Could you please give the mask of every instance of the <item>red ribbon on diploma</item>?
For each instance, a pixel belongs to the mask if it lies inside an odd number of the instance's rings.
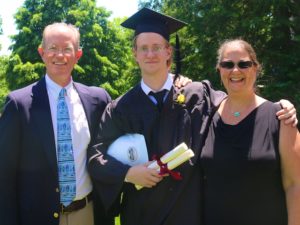
[[[178,180],[182,180],[182,177],[180,173],[181,172],[169,170],[167,166],[167,163],[165,163],[165,164],[161,162],[160,158],[155,155],[153,157],[153,160],[156,160],[158,165],[159,165],[160,169],[160,170],[159,174],[162,175],[169,174],[173,179]]]

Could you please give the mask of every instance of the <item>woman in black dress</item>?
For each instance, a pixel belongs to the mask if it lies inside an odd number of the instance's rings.
[[[211,123],[205,145],[201,154],[201,159],[203,171],[204,197],[204,225],[300,225],[300,164],[299,133],[295,127],[284,125],[284,122],[279,122],[275,115],[280,106],[269,101],[255,94],[255,83],[261,67],[250,44],[242,40],[231,40],[222,44],[218,52],[218,59],[217,68],[220,73],[222,82],[227,91],[228,96],[221,104]]]

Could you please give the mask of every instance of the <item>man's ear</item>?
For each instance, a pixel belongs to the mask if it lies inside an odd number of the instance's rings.
[[[132,52],[135,62],[139,65],[137,58],[137,50],[134,48],[132,48]]]
[[[42,47],[38,47],[38,52],[41,57],[43,57],[44,52]]]
[[[173,49],[170,45],[168,48],[167,46],[167,51],[170,58],[171,58],[173,53]]]
[[[132,53],[135,59],[137,57],[137,53],[135,48],[132,48]]]
[[[76,53],[76,57],[78,61],[81,57],[82,57],[83,53],[82,49],[78,49]]]

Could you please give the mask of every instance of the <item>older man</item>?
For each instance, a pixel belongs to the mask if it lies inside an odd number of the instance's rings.
[[[72,71],[82,54],[82,50],[79,46],[80,34],[74,26],[63,23],[55,23],[46,27],[43,33],[42,45],[38,51],[46,67],[46,75],[39,81],[26,87],[12,92],[8,95],[3,114],[0,120],[0,147],[1,151],[0,168],[0,220],[2,225],[50,225],[61,224],[76,225],[113,224],[113,216],[106,216],[99,198],[93,194],[92,183],[86,168],[86,151],[89,144],[93,141],[99,120],[105,107],[111,99],[107,92],[100,88],[90,87],[74,82],[71,75]],[[97,213],[93,214],[93,207]]]

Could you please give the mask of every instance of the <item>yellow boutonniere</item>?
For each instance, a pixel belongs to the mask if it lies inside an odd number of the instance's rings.
[[[177,97],[177,101],[176,99],[177,103],[181,104],[185,103],[185,96],[183,94],[179,94]]]

